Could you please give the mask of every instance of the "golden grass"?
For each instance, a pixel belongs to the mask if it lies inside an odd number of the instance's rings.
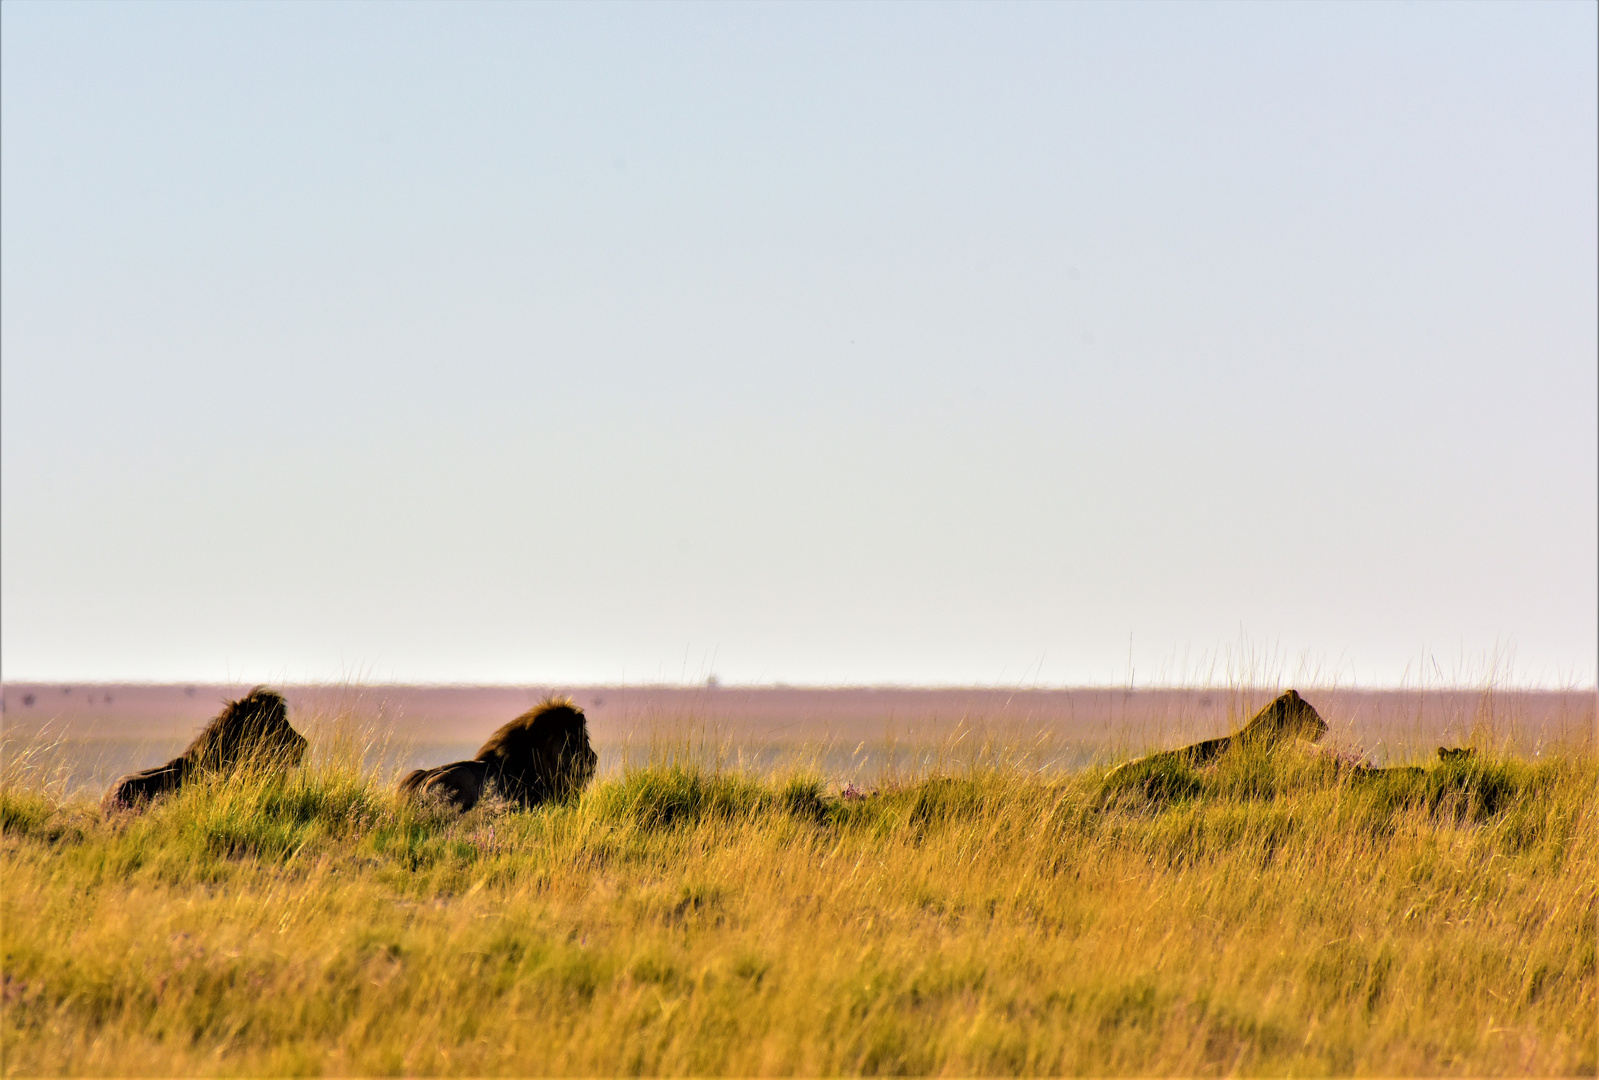
[[[1599,762],[1588,748],[1532,762],[1495,754],[1413,776],[1358,777],[1331,755],[1297,748],[1266,754],[1239,751],[1209,770],[1170,769],[1107,786],[1103,769],[1052,776],[988,753],[904,779],[867,798],[836,798],[814,776],[736,773],[686,754],[602,778],[575,803],[523,813],[490,804],[461,817],[393,802],[387,780],[327,757],[295,774],[192,787],[141,815],[113,821],[13,774],[0,788],[4,994],[0,1065],[5,1074],[432,1074],[1593,1074],[1599,1060],[1595,944]]]

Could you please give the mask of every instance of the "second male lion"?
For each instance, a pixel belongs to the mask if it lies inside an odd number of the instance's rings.
[[[404,796],[438,798],[463,811],[473,808],[493,785],[504,798],[525,808],[561,799],[582,789],[593,776],[598,757],[590,746],[584,713],[568,698],[551,698],[499,728],[482,747],[474,759],[413,771],[399,782],[399,792]]]

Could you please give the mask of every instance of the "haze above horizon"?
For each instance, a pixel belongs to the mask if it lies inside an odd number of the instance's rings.
[[[509,5],[45,4],[10,0],[0,10],[0,671],[7,682],[641,683],[1096,686],[1315,674],[1341,685],[1594,685],[1599,621],[1599,9],[1592,5]]]

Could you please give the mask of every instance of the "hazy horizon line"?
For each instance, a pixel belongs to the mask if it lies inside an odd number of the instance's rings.
[[[654,682],[547,680],[520,682],[297,680],[242,679],[222,681],[210,679],[178,680],[0,678],[0,688],[27,686],[177,688],[227,688],[243,686],[267,686],[312,689],[362,689],[515,690],[585,688],[732,692],[762,690],[841,691],[1047,691],[1185,691],[1254,690],[1271,687],[1380,692],[1441,690],[1570,693],[1586,692],[1599,694],[1599,683],[1532,683],[1493,679],[1456,682],[1443,679],[1433,682],[1371,683],[1282,679],[1215,682],[1031,683],[808,682],[804,681],[737,682],[703,680],[695,682]]]

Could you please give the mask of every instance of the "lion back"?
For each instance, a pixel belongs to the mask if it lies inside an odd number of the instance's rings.
[[[407,775],[399,782],[398,790],[402,798],[443,801],[458,810],[464,811],[472,809],[481,799],[489,778],[488,764],[475,760],[455,762],[429,769],[417,769]]]

